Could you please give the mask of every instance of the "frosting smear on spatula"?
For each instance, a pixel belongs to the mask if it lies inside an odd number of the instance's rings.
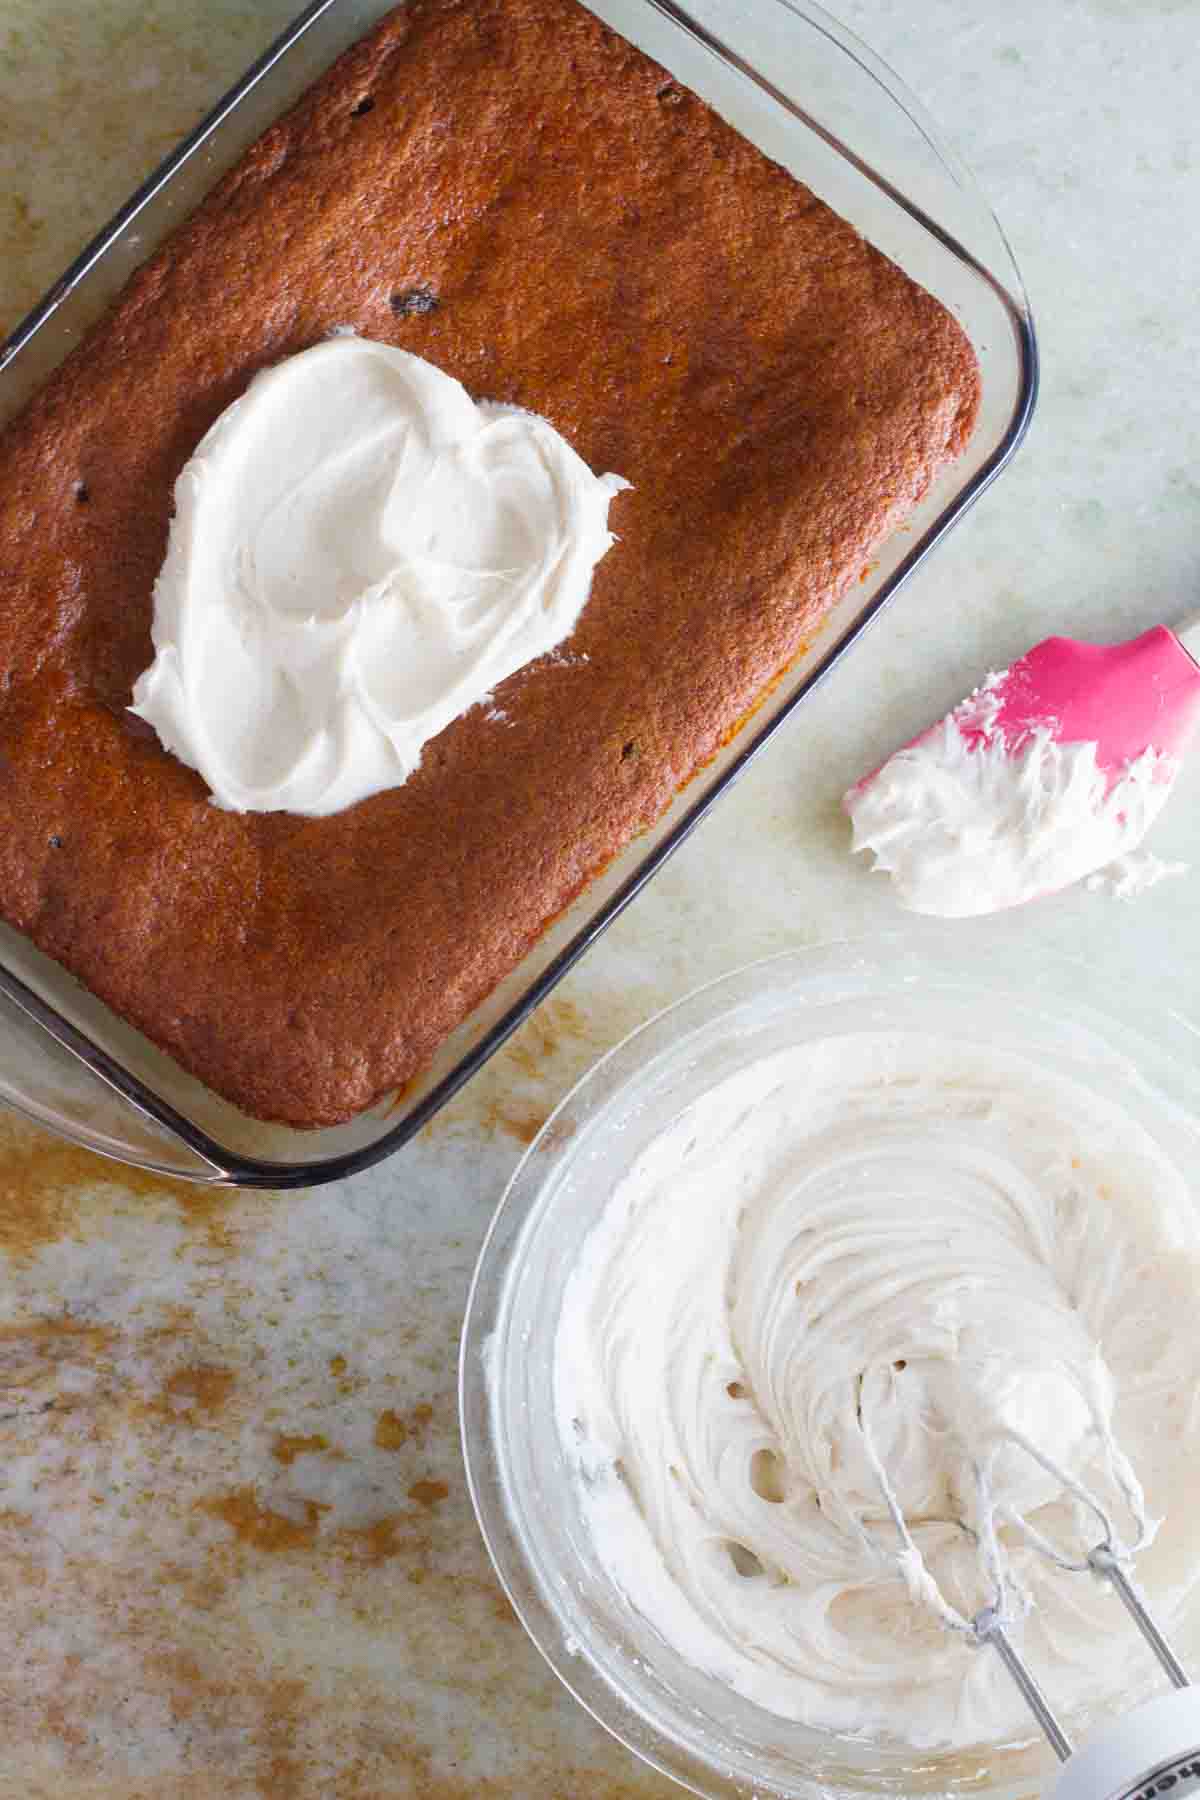
[[[889,875],[901,904],[913,911],[953,918],[995,912],[1062,889],[1121,860],[1125,883],[1112,889],[1124,898],[1181,868],[1154,860],[1150,879],[1129,880],[1130,859],[1166,802],[1179,766],[1176,758],[1149,747],[1118,770],[1102,767],[1096,741],[1061,742],[1054,718],[1029,723],[1016,735],[1005,729],[998,716],[1005,674],[993,674],[937,726],[898,752],[844,797],[853,828],[852,850],[871,852],[876,869]]]

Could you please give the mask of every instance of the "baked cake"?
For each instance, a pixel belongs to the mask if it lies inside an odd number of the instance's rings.
[[[252,1115],[306,1127],[341,1121],[409,1079],[572,898],[717,750],[971,433],[980,391],[973,351],[951,315],[796,181],[575,0],[419,0],[387,17],[264,136],[129,284],[116,305],[0,439],[0,912],[207,1085]],[[595,470],[617,470],[634,484],[611,515],[620,541],[597,568],[590,600],[565,650],[526,667],[430,743],[408,783],[329,818],[230,813],[126,711],[135,677],[151,662],[152,587],[164,554],[175,478],[206,430],[258,370],[342,327],[416,351],[483,396],[546,416]]]

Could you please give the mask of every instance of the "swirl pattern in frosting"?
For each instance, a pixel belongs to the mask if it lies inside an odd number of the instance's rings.
[[[1071,1491],[1075,1482],[1101,1497],[1126,1540],[1137,1536],[1140,1512],[1167,1515],[1137,1569],[1169,1611],[1200,1571],[1194,1454],[1200,1335],[1178,1324],[1194,1310],[1200,1267],[1200,1232],[1186,1178],[1146,1128],[1080,1084],[1005,1051],[910,1033],[852,1033],[778,1053],[715,1087],[650,1144],[615,1191],[568,1281],[555,1347],[558,1424],[598,1557],[625,1596],[684,1657],[770,1710],[821,1728],[936,1748],[1027,1738],[1030,1722],[998,1659],[946,1627],[948,1613],[969,1620],[993,1598],[992,1533],[1018,1637],[1063,1710],[1087,1709],[1115,1686],[1127,1691],[1143,1672],[1111,1596],[1036,1552],[1024,1526],[1077,1553],[1097,1541],[1097,1522]],[[913,1553],[898,1540],[884,1485],[907,1519]]]

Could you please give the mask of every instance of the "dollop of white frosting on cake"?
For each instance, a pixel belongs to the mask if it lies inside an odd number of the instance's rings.
[[[229,809],[326,815],[404,781],[418,765],[424,745],[508,677],[569,637],[587,600],[595,566],[615,541],[606,524],[611,499],[629,483],[614,475],[595,476],[551,423],[514,407],[474,401],[461,384],[418,355],[343,334],[263,371],[213,425],[178,478],[167,555],[154,592],[154,661],[135,684],[132,710],[151,723],[165,747],[202,774],[218,804]]]
[[[986,1043],[858,1031],[777,1053],[720,1084],[688,1108],[636,1158],[589,1236],[566,1285],[555,1349],[556,1423],[598,1561],[625,1598],[685,1659],[770,1711],[822,1728],[933,1749],[1029,1738],[1033,1726],[997,1654],[947,1626],[950,1611],[969,1622],[993,1600],[999,1570],[1012,1631],[1063,1715],[1150,1678],[1149,1660],[1098,1583],[1037,1553],[1025,1527],[1077,1557],[1096,1545],[1102,1529],[1073,1491],[1077,1483],[1103,1500],[1118,1540],[1148,1539],[1136,1567],[1167,1617],[1200,1571],[1200,1516],[1194,1458],[1200,1343],[1192,1324],[1200,1275],[1200,1231],[1187,1178],[1148,1129],[1083,1085]],[[887,1500],[889,1489],[912,1538],[903,1543]]]

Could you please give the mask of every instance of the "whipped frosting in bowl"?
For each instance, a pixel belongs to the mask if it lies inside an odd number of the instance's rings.
[[[902,1032],[849,1032],[766,1057],[696,1099],[634,1162],[581,1250],[564,1294],[555,1358],[558,1424],[600,1560],[622,1592],[682,1654],[765,1708],[823,1729],[905,1741],[920,1750],[1010,1741],[1028,1732],[1028,1716],[1001,1662],[948,1631],[992,1602],[987,1533],[1001,1534],[1007,1605],[1056,1704],[1075,1713],[1114,1675],[1097,1654],[1111,1604],[1093,1585],[1037,1554],[1021,1533],[1025,1525],[1083,1555],[1098,1535],[1068,1484],[1099,1494],[1132,1540],[1149,1535],[1143,1480],[1167,1514],[1157,1536],[1178,1588],[1200,1575],[1200,1520],[1174,1503],[1195,1454],[1190,1428],[1174,1397],[1200,1392],[1200,1334],[1163,1331],[1163,1308],[1183,1313],[1200,1286],[1200,1229],[1185,1176],[1139,1124],[1042,1065],[972,1040]],[[889,1497],[907,1520],[908,1545],[896,1534]]]
[[[629,484],[616,474],[595,475],[550,422],[520,409],[473,399],[462,385],[424,358],[350,334],[333,338],[260,373],[211,428],[179,476],[167,553],[154,593],[154,661],[135,683],[132,710],[152,725],[164,746],[202,774],[217,804],[235,810],[328,815],[407,779],[426,743],[514,672],[555,648],[571,633],[587,600],[594,568],[615,541],[607,526],[610,501]]]
[[[1111,1597],[1089,1579],[1046,1565],[1007,1520],[1011,1512],[1058,1542],[1091,1544],[1055,1469],[1088,1479],[1129,1541],[1148,1523],[1136,1568],[1187,1662],[1200,1648],[1200,1614],[1191,1598],[1200,1563],[1191,1472],[1200,1349],[1190,1323],[1200,1276],[1195,1200],[1197,1077],[1122,1019],[1090,1012],[1087,972],[1023,943],[977,966],[922,927],[880,944],[791,953],[729,977],[660,1016],[598,1066],[551,1121],[510,1188],[480,1262],[463,1348],[464,1439],[476,1505],[494,1560],[523,1619],[565,1683],[620,1737],[704,1794],[792,1795],[969,1788],[1025,1795],[1046,1770],[1045,1750],[994,1652],[974,1648],[923,1603],[920,1567],[964,1614],[991,1598],[973,1539],[989,1510],[1007,1541],[1013,1629],[1061,1711],[1080,1733],[1116,1695],[1127,1705],[1156,1687],[1156,1670]],[[888,1470],[922,1560],[905,1570],[871,1458]],[[1048,1448],[1055,1470],[1021,1453],[1022,1438]],[[1146,1491],[1121,1487],[1122,1451]]]

